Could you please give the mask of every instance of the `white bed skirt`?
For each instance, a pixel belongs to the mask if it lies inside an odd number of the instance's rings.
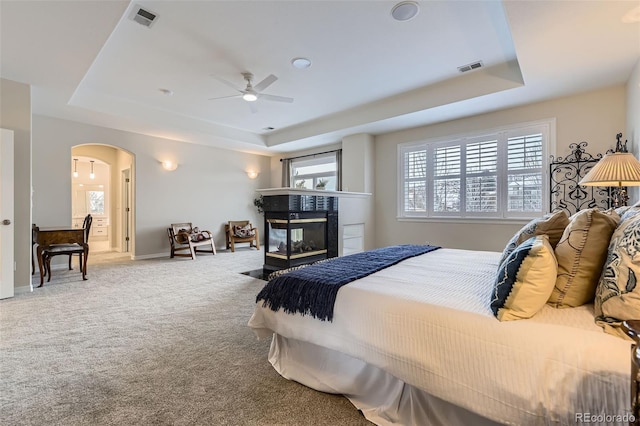
[[[274,333],[270,349],[269,360],[278,373],[287,379],[292,380],[319,391],[346,396],[355,407],[359,409],[368,420],[378,425],[423,425],[434,426],[475,425],[482,426],[499,424],[435,397],[396,378],[383,370],[352,357],[339,352],[309,343],[286,338]]]
[[[628,412],[630,398],[629,361],[630,342],[604,333],[594,322],[593,305],[557,310],[547,305],[530,320],[500,322],[492,314],[489,303],[500,253],[443,249],[417,256],[341,287],[335,302],[333,321],[320,321],[309,315],[290,314],[281,309],[275,312],[258,302],[249,324],[258,337],[270,337],[275,333],[293,341],[316,345],[299,348],[276,341],[274,364],[282,375],[320,390],[344,394],[373,421],[380,424],[478,424],[479,420],[469,420],[459,407],[495,422],[523,426],[574,424],[579,413],[601,413],[623,415]],[[446,410],[436,401],[447,401],[453,408]],[[374,371],[386,372],[390,378],[383,378]],[[396,387],[387,383],[399,380]]]

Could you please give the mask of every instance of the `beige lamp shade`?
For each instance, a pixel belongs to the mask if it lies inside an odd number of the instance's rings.
[[[640,162],[632,153],[624,152],[616,152],[605,155],[583,178],[578,184],[589,186],[640,186]]]

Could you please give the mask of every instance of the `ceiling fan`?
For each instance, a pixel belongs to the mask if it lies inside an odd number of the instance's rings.
[[[279,96],[263,93],[261,92],[276,81],[277,77],[272,74],[268,76],[254,86],[252,85],[253,73],[248,72],[241,73],[247,84],[244,89],[239,89],[232,83],[224,79],[213,76],[219,81],[239,92],[239,94],[235,95],[226,96],[211,98],[208,100],[215,100],[227,98],[241,97],[243,99],[248,102],[252,112],[256,112],[255,106],[253,104],[257,99],[272,101],[289,103],[293,103],[293,98]]]

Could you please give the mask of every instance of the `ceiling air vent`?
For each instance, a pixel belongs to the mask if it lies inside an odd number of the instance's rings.
[[[459,72],[463,73],[466,72],[476,69],[481,68],[483,65],[482,61],[478,61],[476,62],[458,67]]]
[[[134,21],[142,25],[147,27],[151,27],[155,22],[157,18],[157,14],[154,13],[140,7],[136,6],[133,11],[130,17]]]

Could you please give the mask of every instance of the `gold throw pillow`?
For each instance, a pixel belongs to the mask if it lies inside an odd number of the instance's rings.
[[[606,259],[610,239],[620,219],[615,211],[603,212],[596,209],[586,209],[574,214],[555,249],[555,253],[558,264],[558,273],[554,289],[548,302],[552,306],[559,308],[580,306],[593,300],[602,269]]]

